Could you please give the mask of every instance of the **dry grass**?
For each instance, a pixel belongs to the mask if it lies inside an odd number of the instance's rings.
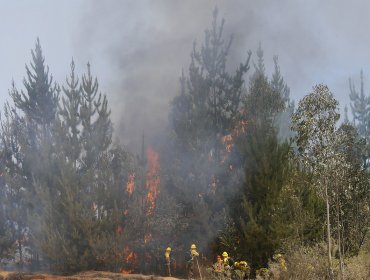
[[[325,245],[321,244],[314,247],[306,248],[301,248],[287,255],[286,257],[288,269],[286,273],[281,270],[278,263],[274,262],[270,263],[269,268],[269,277],[266,279],[283,280],[315,280],[328,279],[327,259]],[[370,253],[363,252],[358,256],[350,258],[345,260],[345,264],[343,276],[343,279],[350,280],[366,280],[370,279]],[[333,270],[335,279],[340,279],[339,261],[333,257]]]
[[[128,274],[114,273],[108,272],[90,271],[84,272],[71,276],[59,276],[47,274],[30,273],[26,273],[10,272],[0,271],[0,280],[54,280],[58,279],[65,280],[84,280],[88,279],[95,280],[128,280],[126,279],[135,280],[178,280],[177,278],[167,277],[163,277],[150,275]]]

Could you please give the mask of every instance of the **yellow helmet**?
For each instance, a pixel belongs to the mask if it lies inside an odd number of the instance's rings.
[[[277,260],[283,257],[282,254],[278,253],[279,254],[275,254],[273,257],[274,260]]]
[[[167,251],[171,251],[171,248],[169,247],[165,250]]]
[[[222,255],[224,257],[228,257],[228,253],[227,252],[223,252]]]
[[[196,245],[194,244],[192,244],[191,247],[191,249],[196,249]]]
[[[247,266],[248,265],[246,261],[241,261],[240,260],[239,265],[243,266]]]

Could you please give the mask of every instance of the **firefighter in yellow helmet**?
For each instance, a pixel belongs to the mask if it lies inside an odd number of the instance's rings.
[[[194,272],[195,262],[197,261],[197,257],[199,257],[199,254],[196,249],[196,245],[194,244],[193,243],[190,247],[190,253],[188,258],[187,259],[188,278],[189,279],[194,279]]]
[[[234,261],[232,258],[230,258],[227,252],[223,252],[222,255],[223,262],[225,267],[225,269],[230,269],[228,268],[233,267],[235,262]]]
[[[168,247],[165,252],[165,260],[166,272],[167,276],[171,277],[171,255],[170,257],[171,252],[171,248],[169,247]]]
[[[228,253],[227,252],[223,252],[221,256],[222,256],[222,260],[224,269],[224,274],[226,278],[231,278],[232,274],[232,270],[234,266],[234,262],[235,263],[233,259],[229,257]]]

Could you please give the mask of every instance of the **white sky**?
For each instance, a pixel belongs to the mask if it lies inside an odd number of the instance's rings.
[[[291,97],[297,101],[311,90],[313,85],[321,82],[326,83],[343,106],[348,102],[348,78],[352,77],[358,82],[360,69],[364,70],[366,92],[370,92],[370,32],[369,1],[361,0],[351,2],[346,0],[309,1],[297,0],[269,1],[265,0],[233,1],[199,1],[161,0],[157,1],[111,0],[69,0],[61,1],[39,0],[0,0],[0,106],[8,97],[8,92],[13,78],[18,88],[22,88],[22,79],[25,74],[25,64],[31,60],[30,50],[34,48],[36,37],[40,38],[47,64],[58,83],[62,82],[69,71],[69,64],[73,56],[76,63],[78,73],[82,73],[87,62],[91,61],[93,73],[98,76],[102,91],[108,95],[116,132],[126,144],[137,141],[144,130],[149,135],[154,135],[156,129],[163,129],[166,123],[169,102],[177,92],[179,76],[182,68],[187,69],[193,41],[202,42],[204,29],[210,26],[213,7],[217,4],[221,15],[226,21],[225,32],[233,31],[235,37],[230,60],[239,63],[250,49],[254,52],[261,41],[265,54],[266,69],[272,69],[272,55],[279,55],[281,70],[291,89]],[[128,140],[128,134],[133,138]]]

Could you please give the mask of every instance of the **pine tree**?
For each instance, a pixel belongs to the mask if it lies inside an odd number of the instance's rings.
[[[15,90],[11,92],[11,93],[15,106],[23,112],[28,122],[41,126],[51,126],[54,120],[55,120],[58,102],[58,94],[56,84],[53,85],[53,79],[51,75],[49,77],[49,69],[44,64],[44,59],[39,39],[37,39],[35,49],[31,51],[32,59],[30,66],[26,66],[27,78],[25,78],[23,82],[26,92]]]
[[[1,155],[2,177],[4,186],[2,188],[3,209],[10,233],[12,242],[15,247],[14,249],[18,252],[21,266],[23,262],[23,251],[25,246],[27,246],[27,242],[17,242],[17,240],[21,240],[26,241],[25,236],[25,230],[27,227],[27,202],[25,199],[26,195],[24,186],[27,186],[24,176],[19,176],[22,174],[22,165],[24,158],[21,148],[24,147],[27,138],[24,132],[26,132],[23,120],[18,115],[14,108],[12,108],[8,102],[4,105],[3,115],[1,121]]]
[[[71,71],[69,79],[66,77],[66,86],[61,86],[64,94],[61,99],[62,103],[59,107],[58,113],[61,119],[61,123],[59,129],[63,130],[59,133],[59,137],[58,137],[60,145],[62,145],[68,159],[76,164],[77,159],[79,159],[81,153],[80,132],[81,119],[80,117],[81,101],[82,97],[81,88],[78,77],[76,77],[75,72],[75,65],[72,59],[71,66]]]
[[[81,112],[82,130],[82,140],[84,153],[83,162],[88,168],[96,164],[102,152],[106,151],[110,146],[112,139],[112,125],[110,119],[110,110],[108,110],[108,104],[106,96],[99,93],[99,85],[97,79],[92,77],[91,73],[90,64],[87,64],[87,74],[82,76],[82,104],[80,114]]]
[[[38,196],[42,199],[43,212],[39,220],[41,230],[37,234],[44,237],[38,244],[42,250],[45,258],[50,262],[54,270],[70,272],[93,268],[99,266],[105,268],[110,265],[108,259],[102,261],[105,251],[100,250],[103,240],[114,239],[117,213],[122,213],[122,203],[119,197],[119,193],[122,189],[123,177],[113,164],[122,166],[124,158],[120,159],[118,149],[110,151],[111,135],[112,131],[106,96],[98,93],[98,85],[97,78],[93,79],[90,72],[90,67],[88,63],[88,73],[82,77],[82,87],[79,86],[78,78],[75,74],[75,68],[73,60],[71,66],[71,73],[63,89],[62,103],[59,107],[59,120],[55,130],[54,138],[58,148],[55,152],[57,156],[56,165],[58,171],[55,175],[54,187],[59,191],[55,194],[45,191],[41,184],[38,190]],[[103,236],[98,235],[100,231],[111,233]]]
[[[243,105],[244,116],[248,123],[247,130],[236,138],[235,144],[240,155],[241,168],[244,173],[244,178],[230,205],[230,215],[235,233],[227,243],[235,247],[223,248],[234,252],[238,258],[248,259],[254,269],[267,265],[268,260],[281,243],[277,219],[277,207],[281,190],[286,182],[289,171],[289,145],[285,143],[280,144],[277,136],[276,117],[284,108],[283,96],[272,87],[264,71],[263,52],[260,46],[257,52],[258,61],[255,65],[255,72],[252,76],[249,90]]]
[[[190,151],[195,150],[204,153],[208,153],[209,149],[213,149],[215,157],[219,157],[218,139],[222,136],[230,133],[240,109],[244,82],[244,74],[249,70],[250,51],[246,63],[241,63],[234,74],[230,74],[226,69],[228,56],[232,41],[231,37],[225,44],[223,37],[224,19],[218,24],[218,11],[216,7],[213,13],[213,20],[211,25],[211,29],[206,29],[205,34],[204,42],[199,51],[195,43],[191,55],[191,63],[189,69],[189,76],[187,80],[187,87],[185,87],[185,79],[184,74],[181,79],[181,94],[173,100],[173,104],[171,117],[174,131],[179,139],[188,139],[190,143],[185,143]],[[187,128],[185,131],[179,130],[185,126]]]
[[[360,135],[365,139],[366,143],[365,148],[363,152],[363,164],[366,169],[369,163],[368,163],[370,156],[370,141],[369,137],[370,125],[370,97],[365,95],[364,88],[364,84],[363,71],[361,71],[360,76],[360,92],[357,91],[355,86],[351,79],[349,79],[349,86],[350,92],[349,96],[351,101],[350,105],[353,117],[353,122],[358,130]]]
[[[9,220],[14,226],[14,237],[16,241],[21,264],[23,260],[23,252],[26,246],[31,250],[33,261],[37,261],[37,254],[33,241],[29,220],[35,213],[39,214],[42,210],[36,193],[36,189],[40,183],[51,191],[56,191],[53,187],[55,167],[52,162],[53,154],[52,132],[56,115],[59,90],[53,82],[48,69],[45,65],[40,43],[37,38],[35,49],[31,51],[32,59],[30,66],[26,66],[26,77],[23,82],[25,89],[20,91],[15,87],[14,82],[9,93],[14,103],[14,106],[7,104],[4,112],[5,118],[2,122],[2,147],[4,155],[3,160],[4,166],[7,172],[6,181],[9,189],[8,198],[12,206],[12,211]]]
[[[257,64],[255,64],[255,71],[250,81],[250,88],[245,100],[243,109],[246,113],[246,119],[253,122],[260,127],[265,127],[268,129],[275,126],[278,115],[286,108],[286,92],[281,92],[277,84],[276,85],[279,73],[275,71],[272,82],[271,84],[265,73],[265,69],[262,49],[260,43],[257,53]]]
[[[236,125],[241,107],[242,96],[244,92],[244,75],[248,71],[251,52],[248,53],[246,61],[240,64],[234,73],[227,70],[227,62],[233,38],[224,39],[224,20],[219,21],[217,8],[213,13],[213,19],[210,28],[205,31],[204,41],[199,48],[195,43],[192,51],[188,75],[180,77],[180,94],[174,98],[171,108],[170,117],[172,140],[171,151],[165,153],[168,158],[168,162],[175,162],[166,168],[165,174],[172,174],[168,180],[167,185],[182,208],[183,223],[188,225],[177,238],[188,240],[191,232],[191,242],[196,242],[199,246],[203,247],[217,235],[217,230],[223,226],[223,217],[225,209],[226,189],[221,173],[228,172],[229,166],[225,159],[225,148],[222,142],[224,137],[230,134]]]
[[[294,102],[290,100],[290,90],[281,74],[277,56],[274,56],[273,61],[274,59],[274,71],[270,82],[272,90],[278,94],[279,94],[284,104],[284,109],[278,116],[277,120],[279,128],[279,138],[284,140],[288,138],[293,136],[291,130],[291,117],[294,111]]]
[[[277,223],[277,208],[279,195],[287,179],[287,175],[289,171],[288,156],[289,147],[287,143],[283,144],[278,143],[276,134],[269,135],[265,133],[259,133],[260,130],[253,129],[247,137],[244,145],[240,148],[247,161],[244,167],[246,173],[246,177],[241,192],[238,194],[231,207],[232,215],[237,229],[240,233],[238,249],[238,254],[249,259],[254,269],[267,265],[268,260],[281,243],[281,238],[278,234]]]

